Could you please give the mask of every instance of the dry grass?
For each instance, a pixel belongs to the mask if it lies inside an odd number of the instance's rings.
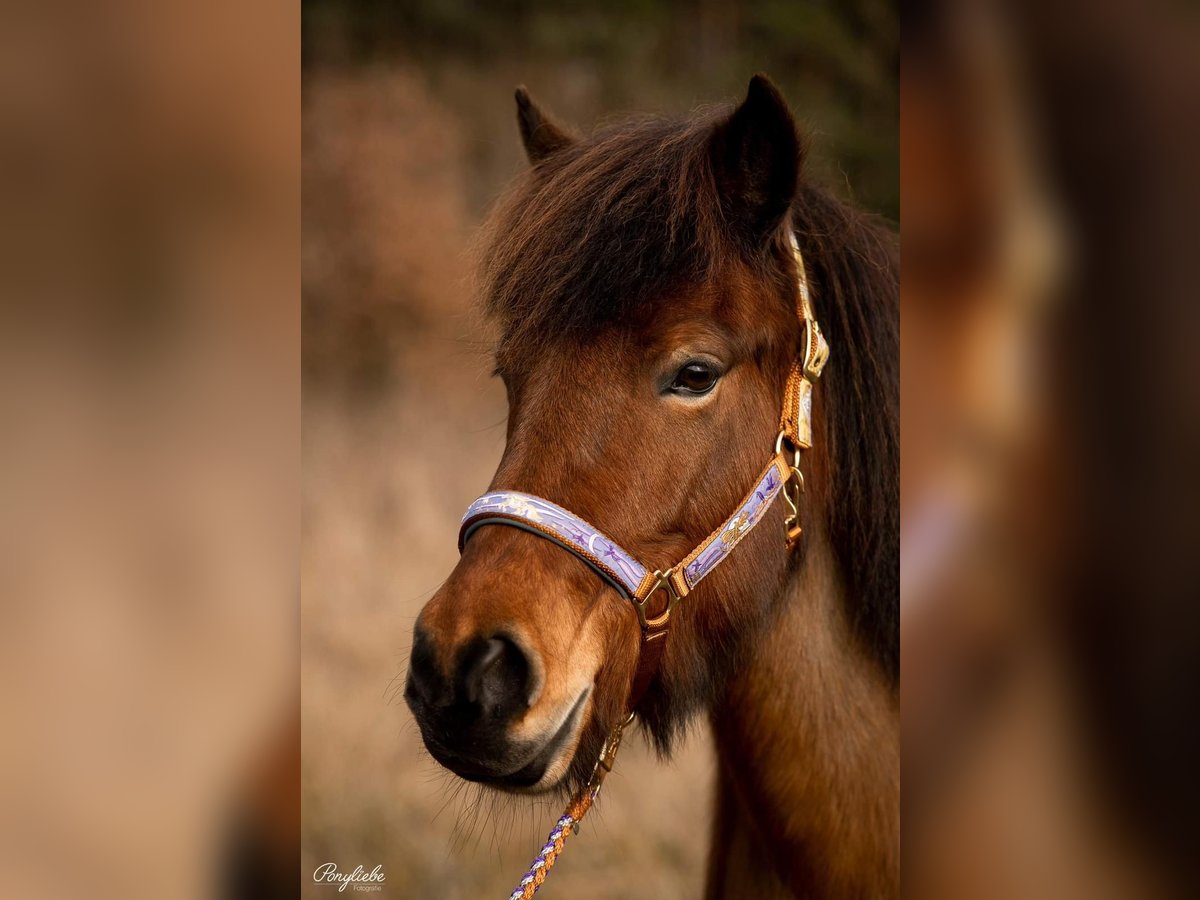
[[[455,123],[411,75],[378,71],[308,84],[305,117],[305,358],[303,544],[302,578],[303,846],[304,896],[328,898],[333,888],[312,886],[307,873],[331,860],[344,871],[381,864],[387,876],[383,897],[460,898],[507,895],[558,815],[557,803],[479,794],[429,760],[400,694],[414,617],[457,560],[454,538],[461,511],[486,485],[504,447],[504,390],[487,375],[486,334],[470,311],[466,250],[471,228]],[[708,836],[713,759],[702,728],[669,766],[657,762],[637,735],[629,740],[601,803],[541,894],[547,897],[673,899],[700,895]]]

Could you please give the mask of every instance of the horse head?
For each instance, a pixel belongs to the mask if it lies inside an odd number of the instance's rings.
[[[728,518],[769,456],[790,371],[808,344],[797,310],[799,289],[792,228],[798,221],[817,245],[825,238],[811,221],[832,209],[822,195],[802,193],[803,147],[784,99],[767,79],[757,75],[737,108],[685,121],[633,120],[581,138],[559,124],[518,89],[518,122],[531,165],[492,214],[486,234],[482,282],[486,307],[498,328],[494,371],[506,384],[509,406],[506,448],[489,490],[527,494],[571,511],[614,542],[580,533],[600,563],[622,564],[616,544],[650,568],[672,566],[712,534],[739,548],[680,604],[664,654],[635,711],[662,752],[694,712],[712,704],[756,637],[764,632],[797,557],[786,548],[783,504],[766,509],[758,529]],[[406,696],[432,757],[463,777],[513,791],[541,791],[585,781],[607,733],[626,716],[642,633],[633,606],[579,557],[518,528],[487,527],[474,532],[454,570],[416,621]],[[826,459],[818,448],[808,460],[810,515],[823,505]],[[852,472],[846,508],[857,516],[872,485]],[[837,294],[839,272],[818,262],[816,278]],[[536,530],[538,511],[523,510],[522,520]],[[813,419],[821,429],[820,395]]]

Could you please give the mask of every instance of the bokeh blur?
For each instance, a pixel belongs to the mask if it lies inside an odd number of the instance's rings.
[[[1200,672],[1195,540],[1200,498],[1197,481],[1196,265],[1200,112],[1200,21],[1193,7],[1155,3],[999,3],[969,1],[916,3],[904,13],[902,71],[902,580],[903,865],[905,893],[920,898],[1194,897],[1197,882],[1194,762],[1200,749],[1193,711]]]
[[[756,2],[406,3],[312,0],[303,6],[303,371],[304,375],[303,610],[303,873],[332,861],[343,871],[382,865],[391,895],[454,898],[507,895],[560,811],[559,800],[502,799],[461,782],[429,760],[401,696],[413,620],[456,561],[455,537],[460,514],[488,483],[504,447],[504,387],[490,376],[489,331],[474,310],[472,240],[489,205],[526,165],[516,126],[513,90],[520,83],[563,120],[587,131],[607,118],[636,113],[684,115],[699,106],[740,100],[753,73],[764,70],[780,85],[812,139],[812,177],[890,220],[898,217],[898,28],[894,4],[869,0],[836,4]],[[702,893],[714,771],[703,722],[671,764],[657,762],[638,735],[629,740],[599,808],[546,889],[561,897],[692,898]],[[322,897],[329,889],[305,883],[303,896]]]
[[[6,3],[0,16],[0,867],[0,896],[24,898],[293,897],[298,858],[297,540],[299,453],[298,297],[299,136],[298,12],[263,4],[91,3]]]

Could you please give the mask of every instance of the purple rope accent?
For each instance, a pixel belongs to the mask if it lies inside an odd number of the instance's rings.
[[[572,816],[564,815],[558,820],[550,834],[547,841],[517,886],[509,896],[509,900],[520,900],[524,895],[526,887],[533,882],[536,872],[546,865],[547,857],[554,849],[555,843],[563,834],[566,828],[576,824]],[[533,890],[541,889],[540,885]]]

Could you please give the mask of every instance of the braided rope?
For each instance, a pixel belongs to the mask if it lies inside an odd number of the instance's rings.
[[[567,806],[539,853],[517,886],[509,896],[509,900],[530,900],[544,882],[562,850],[567,838],[579,830],[579,824],[598,796],[605,777],[611,770],[621,743],[624,730],[633,721],[633,712],[626,719],[615,726],[604,744],[589,781]]]
[[[579,823],[590,808],[599,791],[599,781],[593,780],[568,806],[549,835],[547,841],[517,886],[509,896],[509,900],[530,900],[545,880],[562,850],[566,840],[572,833],[578,830]]]

